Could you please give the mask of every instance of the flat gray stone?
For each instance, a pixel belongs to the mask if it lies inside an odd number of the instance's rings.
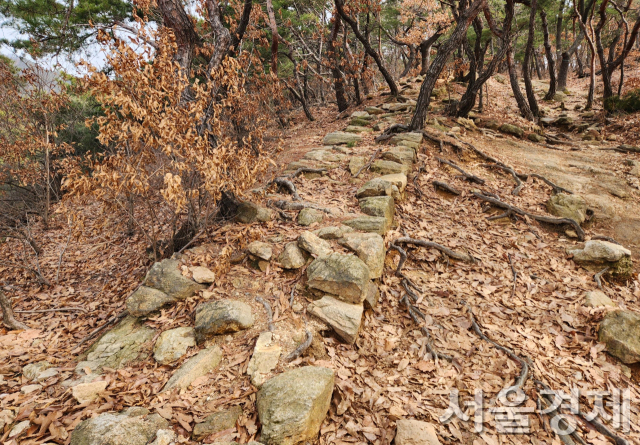
[[[307,267],[308,287],[319,290],[335,296],[341,300],[350,303],[361,304],[365,297],[365,291],[370,278],[370,274],[369,269],[365,263],[356,256],[337,253],[333,253],[326,257],[316,259]]]
[[[381,158],[387,160],[406,165],[410,167],[415,160],[415,152],[412,148],[399,146],[393,149],[384,152],[381,156]]]
[[[298,247],[297,242],[289,242],[285,247],[281,254],[279,255],[278,260],[281,266],[285,269],[298,269],[306,264],[306,260],[305,253]]]
[[[141,408],[130,408],[120,413],[104,413],[81,422],[72,432],[70,445],[146,445],[155,437],[158,430],[169,426],[167,421],[157,414],[148,415],[148,410]]]
[[[380,196],[374,197],[363,198],[358,201],[362,212],[370,216],[380,217],[384,217],[390,226],[393,221],[395,210],[395,205],[393,197],[389,196]]]
[[[297,243],[298,247],[311,254],[319,258],[329,256],[333,251],[330,244],[326,241],[320,238],[311,232],[305,230],[299,237]]]
[[[357,338],[361,322],[363,312],[363,308],[362,304],[349,304],[327,295],[320,299],[309,304],[307,311],[317,317],[328,325],[335,331],[338,336],[348,344],[353,344]]]
[[[235,217],[236,221],[247,224],[258,222],[266,222],[272,220],[272,212],[268,209],[251,202],[246,201],[241,203],[238,207],[236,218]]]
[[[84,375],[84,368],[89,368],[94,373],[100,373],[103,367],[119,369],[133,363],[146,359],[148,355],[143,345],[148,342],[155,336],[155,330],[143,325],[141,321],[130,315],[125,318],[112,329],[103,334],[81,357],[81,361],[76,365],[76,372]]]
[[[581,224],[586,220],[587,212],[587,203],[585,199],[580,196],[573,194],[558,193],[550,197],[546,204],[548,213],[561,218],[569,218]]]
[[[572,255],[575,262],[588,269],[599,272],[606,267],[610,267],[607,273],[614,276],[625,277],[631,276],[633,268],[631,257],[631,252],[627,249],[619,245],[610,242],[598,240],[591,240],[586,242],[582,248],[568,249],[568,253]]]
[[[263,332],[259,336],[255,346],[254,351],[247,368],[247,373],[250,377],[253,385],[259,387],[263,384],[266,376],[277,366],[281,353],[281,347],[275,343],[274,337],[271,332]]]
[[[175,388],[184,389],[188,388],[195,379],[207,374],[218,366],[222,359],[222,353],[219,346],[215,345],[201,351],[183,363],[174,373],[165,385],[161,391],[171,390]]]
[[[242,413],[242,406],[235,406],[229,409],[211,414],[205,418],[203,422],[196,424],[193,430],[192,437],[193,440],[199,441],[212,434],[229,429],[234,428],[238,419]]]
[[[340,226],[330,226],[315,230],[313,233],[322,239],[327,240],[339,239],[343,237],[346,233],[350,233],[355,230],[350,227],[342,225]]]
[[[355,218],[343,222],[343,224],[353,228],[353,229],[362,231],[367,232],[377,233],[383,235],[388,231],[390,227],[390,223],[387,219],[383,217],[369,216],[363,216]]]
[[[200,304],[196,309],[195,324],[196,341],[201,342],[210,337],[216,335],[231,333],[246,329],[252,326],[254,322],[251,307],[245,303],[240,301],[227,299],[221,299]]]
[[[316,209],[310,208],[303,208],[299,213],[297,217],[297,223],[302,226],[308,226],[312,224],[321,222],[324,218],[324,212]]]
[[[256,404],[260,421],[262,425],[261,441],[268,445],[293,445],[316,440],[321,426],[329,409],[334,386],[334,372],[327,368],[311,366],[306,366],[285,372],[267,381],[258,392]]]
[[[392,196],[392,183],[388,181],[384,180],[380,178],[374,178],[366,183],[357,190],[356,195],[357,199],[376,196]]]
[[[380,159],[373,161],[371,167],[371,171],[383,175],[396,174],[401,173],[406,175],[409,171],[409,167],[403,164],[391,161]]]
[[[137,317],[143,317],[160,309],[176,302],[177,300],[171,297],[162,291],[145,286],[140,286],[131,296],[127,298],[126,303],[127,309],[130,315]]]
[[[343,132],[334,132],[326,135],[323,141],[323,145],[332,145],[353,144],[357,143],[361,141],[362,137],[356,134]]]
[[[319,149],[309,151],[305,154],[304,159],[323,162],[336,163],[340,162],[347,157],[343,154],[338,153],[332,150]]]
[[[198,291],[207,287],[194,281],[182,275],[178,261],[173,259],[166,259],[154,264],[148,272],[144,282],[145,286],[159,290],[163,292],[175,300],[183,300],[192,296]]]
[[[600,342],[605,343],[607,352],[621,360],[624,364],[630,364],[640,362],[640,315],[634,312],[629,311],[617,310],[608,313],[600,323],[598,335]]]
[[[384,241],[381,235],[373,233],[363,233],[353,232],[351,233],[346,233],[343,238],[339,240],[340,244],[355,252],[360,259],[368,266],[371,279],[380,278],[383,272],[385,255],[386,255]]]
[[[188,348],[196,345],[194,328],[190,327],[180,327],[162,332],[158,338],[154,346],[153,353],[154,359],[159,363],[164,365],[172,363],[176,361],[186,354]]]
[[[247,246],[247,250],[253,255],[258,258],[266,261],[270,260],[273,254],[271,245],[267,243],[259,241],[254,241]]]

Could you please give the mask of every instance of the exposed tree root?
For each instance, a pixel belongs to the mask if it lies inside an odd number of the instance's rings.
[[[473,195],[482,200],[490,203],[496,206],[507,210],[511,210],[515,215],[527,216],[537,221],[545,223],[559,225],[564,224],[571,225],[577,233],[579,240],[584,241],[585,237],[585,234],[583,230],[577,222],[571,219],[565,218],[557,218],[538,215],[527,212],[509,204],[502,202],[501,200],[484,195],[478,192],[473,192]]]
[[[569,194],[574,194],[571,191],[561,187],[552,182],[543,176],[538,174],[531,174],[530,176],[541,180],[553,188],[554,194],[561,192]]]
[[[395,274],[399,274],[406,259],[406,252],[398,250],[399,244],[412,244],[426,248],[434,248],[445,254],[449,257],[453,258],[457,260],[472,263],[476,261],[474,257],[468,254],[455,251],[444,246],[434,242],[410,238],[411,237],[402,237],[395,240],[391,243],[391,247],[394,247],[402,256]]]
[[[517,388],[521,388],[528,378],[529,366],[525,359],[521,358],[510,349],[501,345],[487,337],[482,331],[477,323],[472,310],[466,301],[461,301],[467,308],[472,326],[477,335],[482,339],[492,344],[498,349],[502,351],[515,361],[519,363],[521,367],[521,371],[513,386]]]
[[[608,271],[609,269],[608,265],[607,267],[602,270],[594,275],[594,279],[597,284],[599,289],[603,291],[604,290],[602,284],[601,279],[602,275]]]
[[[29,327],[15,318],[11,303],[8,297],[4,293],[0,288],[0,307],[2,311],[3,316],[2,320],[4,325],[7,329],[14,330],[24,330],[29,329]]]
[[[631,146],[620,145],[620,146],[612,148],[603,148],[600,150],[617,151],[615,152],[626,153],[639,153],[640,151],[637,147]]]
[[[474,175],[470,174],[465,171],[460,167],[451,161],[446,160],[438,157],[435,158],[441,163],[448,165],[461,173],[464,178],[469,181],[477,183],[481,185],[485,184],[484,180]]]
[[[518,196],[520,192],[524,186],[524,183],[520,179],[517,173],[512,168],[502,164],[493,163],[495,164],[481,164],[482,166],[490,168],[495,168],[500,169],[510,174],[513,178],[516,183],[516,186],[512,192],[513,195]]]
[[[367,163],[360,168],[353,177],[358,177],[358,176],[363,170],[368,169],[369,169],[373,162],[381,151],[381,148],[378,148],[370,158]]]
[[[84,308],[78,307],[63,307],[61,308],[57,308],[37,310],[17,310],[13,312],[18,313],[39,313],[60,312],[66,312],[75,311],[86,312],[88,311]]]
[[[286,178],[290,178],[291,179],[296,178],[299,174],[304,173],[316,173],[320,174],[329,171],[325,168],[316,168],[302,167],[297,169],[297,170],[290,174],[285,176]]]
[[[434,187],[434,188],[443,190],[452,194],[456,195],[460,195],[462,193],[453,187],[443,182],[439,181],[433,181],[432,183]]]
[[[598,235],[596,235],[591,237],[592,240],[601,240],[613,243],[618,245],[622,245],[614,239],[610,237],[606,236]]]
[[[328,214],[331,214],[331,210],[313,203],[301,202],[291,202],[283,200],[279,200],[272,203],[278,208],[284,210],[289,210],[296,211],[301,210],[305,208],[311,208],[322,211]]]
[[[290,362],[296,359],[306,351],[312,343],[313,337],[312,333],[308,330],[306,330],[306,336],[305,341],[298,346],[294,351],[285,357],[285,361]]]
[[[421,197],[425,195],[424,194],[421,189],[417,184],[417,180],[421,172],[425,170],[424,166],[421,166],[413,177],[412,182],[415,189]]]
[[[301,197],[300,197],[294,184],[289,180],[283,177],[277,177],[271,182],[286,189],[293,195],[293,199],[297,201],[301,200]]]
[[[255,299],[255,300],[263,305],[267,314],[268,328],[269,331],[272,332],[276,329],[275,328],[273,324],[273,315],[271,307],[269,303],[265,300],[259,296],[258,295]]]

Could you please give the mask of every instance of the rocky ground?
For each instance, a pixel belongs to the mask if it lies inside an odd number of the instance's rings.
[[[567,94],[546,105],[544,129],[524,123],[507,108],[495,109],[499,95],[489,96],[494,111],[456,120],[439,114],[448,100],[448,87],[439,84],[429,125],[423,133],[382,133],[392,125],[409,120],[421,79],[404,82],[401,100],[379,94],[337,119],[329,109],[318,109],[315,123],[302,122],[288,131],[272,179],[258,185],[241,209],[237,222],[218,228],[202,244],[152,266],[143,279],[127,282],[131,292],[114,301],[108,328],[79,346],[71,327],[92,313],[69,312],[54,327],[30,322],[33,329],[1,335],[0,430],[4,443],[139,444],[259,442],[266,444],[321,443],[426,443],[505,444],[608,443],[597,424],[563,408],[569,422],[579,424],[575,435],[556,435],[550,426],[556,415],[535,413],[545,387],[569,393],[573,387],[581,390],[580,413],[590,412],[595,404],[585,391],[630,390],[629,430],[615,429],[611,420],[604,421],[609,431],[640,444],[637,402],[640,353],[640,286],[634,262],[640,252],[638,182],[639,150],[612,136],[598,114],[577,110]],[[514,385],[524,392],[530,427],[525,434],[505,434],[500,428],[501,390]],[[459,392],[460,405],[471,417],[442,422],[453,388]],[[485,405],[483,429],[474,428],[474,411],[464,407],[481,389]],[[490,90],[503,92],[496,77],[490,81]],[[35,296],[15,305],[32,309]]]

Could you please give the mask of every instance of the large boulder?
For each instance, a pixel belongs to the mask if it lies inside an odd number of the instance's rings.
[[[379,234],[371,233],[363,233],[354,232],[347,233],[339,241],[340,244],[355,252],[360,259],[368,266],[370,273],[370,278],[374,279],[382,276],[384,265],[385,253],[385,247],[383,238]]]
[[[211,336],[235,332],[246,329],[252,326],[254,321],[250,305],[240,301],[227,299],[222,299],[215,301],[207,302],[199,305],[196,309],[195,322],[196,341],[201,342]]]
[[[305,230],[299,237],[297,243],[298,247],[311,254],[319,258],[328,256],[333,252],[330,243],[322,239],[311,232]]]
[[[173,363],[179,359],[187,352],[188,348],[196,345],[195,338],[195,330],[191,327],[179,327],[162,332],[154,346],[153,353],[154,359],[159,363],[163,365]]]
[[[155,336],[155,330],[145,326],[136,318],[132,316],[127,316],[120,323],[100,337],[98,341],[93,344],[81,358],[82,360],[76,366],[76,373],[84,373],[85,368],[91,369],[93,373],[99,373],[103,367],[119,369],[129,364],[146,359],[148,355],[143,345],[148,342]]]
[[[362,198],[358,201],[362,212],[368,215],[378,217],[382,217],[386,219],[389,226],[392,224],[395,211],[395,207],[394,198],[390,196],[379,196],[375,197]]]
[[[188,388],[195,379],[207,374],[218,366],[222,359],[222,353],[219,346],[215,345],[200,351],[199,353],[191,357],[181,365],[163,387],[162,391],[171,390],[175,388],[184,389]]]
[[[104,413],[92,418],[83,421],[73,430],[70,441],[70,445],[146,445],[155,437],[158,430],[169,427],[167,421],[155,413],[150,415],[147,409],[139,407],[133,407],[118,413]]]
[[[309,304],[307,312],[317,317],[331,327],[336,333],[341,338],[348,344],[353,344],[357,338],[358,332],[360,327],[363,311],[363,304],[349,304],[327,295],[320,299]]]
[[[127,309],[130,315],[137,317],[142,317],[147,315],[175,302],[176,300],[165,293],[159,290],[144,286],[140,286],[131,296],[127,298],[126,303]]]
[[[375,233],[383,235],[388,231],[390,227],[390,221],[383,217],[371,216],[361,216],[349,220],[343,221],[343,224],[348,226],[356,230],[367,232]]]
[[[327,257],[315,259],[307,268],[308,287],[334,295],[341,300],[348,303],[360,304],[364,300],[366,288],[370,278],[370,274],[369,269],[365,263],[356,256],[337,253],[333,253]]]
[[[283,269],[298,269],[306,264],[306,259],[305,254],[298,246],[297,242],[289,242],[285,247],[281,254],[279,255],[278,260]]]
[[[212,434],[229,429],[234,428],[238,419],[242,413],[242,407],[238,406],[235,406],[229,409],[211,414],[205,418],[203,422],[196,424],[193,430],[192,439],[199,441]]]
[[[617,310],[608,313],[601,322],[598,334],[600,342],[605,343],[607,352],[616,357],[626,364],[630,364],[640,362],[640,315],[634,312],[629,311]]]
[[[257,408],[260,421],[262,425],[261,441],[268,445],[292,445],[309,441],[315,441],[330,406],[334,385],[334,372],[327,368],[311,366],[307,366],[285,372],[267,381],[258,392],[257,399]]]
[[[579,247],[575,249],[568,249],[568,253],[573,256],[574,261],[589,270],[596,271],[600,271],[609,266],[607,273],[615,277],[625,278],[631,276],[633,268],[631,257],[631,252],[627,249],[617,244],[606,241],[598,240],[591,240],[584,243],[583,247]]]
[[[175,300],[183,300],[194,295],[198,291],[207,287],[194,281],[182,275],[178,261],[173,259],[166,259],[154,264],[148,272],[144,282],[145,286],[159,290],[163,292]]]
[[[350,144],[354,144],[361,141],[362,137],[356,134],[337,131],[326,135],[323,140],[323,145],[333,145]]]
[[[551,214],[558,217],[571,219],[581,224],[586,220],[587,212],[587,203],[585,199],[577,195],[573,194],[558,193],[552,196],[547,202],[547,211]]]
[[[441,445],[436,433],[435,427],[431,423],[409,419],[399,419],[396,423],[396,435],[394,441],[395,445]]]

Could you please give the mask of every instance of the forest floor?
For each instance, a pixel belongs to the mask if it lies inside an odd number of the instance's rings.
[[[97,203],[83,208],[84,222],[80,237],[71,237],[68,222],[59,217],[47,230],[33,226],[43,246],[38,265],[51,285],[38,285],[27,271],[9,267],[8,263],[35,264],[20,244],[6,241],[0,247],[0,276],[19,318],[32,328],[18,333],[0,329],[0,426],[0,443],[69,443],[71,431],[86,417],[141,405],[169,420],[181,443],[190,443],[191,429],[211,413],[239,405],[244,410],[235,427],[205,440],[259,441],[260,425],[255,406],[256,390],[245,373],[258,335],[266,329],[267,319],[256,295],[268,300],[274,311],[275,335],[285,356],[303,340],[305,328],[317,332],[309,352],[290,363],[279,362],[274,374],[309,363],[334,369],[336,385],[329,414],[321,427],[318,444],[389,444],[394,437],[396,419],[413,418],[433,423],[441,443],[481,444],[561,444],[545,417],[529,414],[529,434],[499,434],[495,417],[486,414],[483,432],[474,431],[473,420],[438,421],[449,405],[450,389],[459,389],[461,400],[472,400],[476,389],[483,390],[485,406],[493,408],[499,391],[511,385],[520,372],[519,364],[473,332],[469,308],[488,337],[532,361],[529,379],[522,388],[529,398],[525,405],[535,408],[536,379],[558,391],[631,389],[630,431],[620,434],[640,445],[640,366],[627,366],[606,353],[596,339],[598,324],[609,309],[584,306],[585,293],[598,288],[592,273],[574,264],[565,251],[579,242],[558,228],[520,219],[486,220],[500,211],[488,211],[472,192],[487,191],[522,209],[544,215],[552,187],[530,177],[519,196],[510,195],[515,185],[511,176],[482,166],[483,161],[448,144],[440,145],[424,140],[403,199],[396,203],[394,227],[384,237],[386,245],[403,235],[431,241],[471,254],[480,261],[470,264],[451,260],[430,249],[412,249],[403,271],[418,287],[417,306],[425,315],[435,348],[456,358],[453,362],[435,359],[427,352],[425,338],[400,301],[405,292],[395,272],[400,254],[388,249],[377,308],[365,312],[356,344],[344,344],[313,317],[291,307],[288,301],[293,289],[294,307],[307,304],[303,272],[283,270],[273,262],[263,272],[246,261],[227,267],[208,290],[160,312],[145,322],[158,332],[178,326],[192,326],[195,307],[204,300],[222,297],[242,300],[251,306],[256,320],[252,328],[215,340],[224,351],[221,366],[178,393],[159,393],[177,366],[161,366],[151,358],[120,369],[105,369],[106,390],[95,400],[80,404],[62,382],[72,378],[78,357],[96,338],[81,344],[83,338],[124,309],[127,296],[138,286],[150,265],[142,237],[127,237],[123,231],[104,232]],[[599,109],[589,123],[597,123],[604,139],[614,133],[616,141],[582,141],[581,134],[554,126],[544,130],[550,134],[567,134],[569,144],[549,147],[495,131],[468,128],[441,114],[443,104],[436,100],[428,119],[437,118],[443,140],[467,142],[524,174],[536,173],[584,197],[594,208],[594,218],[584,226],[587,236],[611,236],[633,252],[636,281],[604,282],[605,293],[620,308],[640,312],[640,282],[637,276],[640,251],[640,178],[630,175],[629,160],[640,161],[640,156],[606,149],[637,141],[636,115],[607,120]],[[215,269],[219,258],[256,240],[272,243],[276,254],[303,231],[334,226],[360,212],[354,192],[374,175],[366,171],[353,179],[346,159],[317,179],[296,178],[294,182],[302,199],[333,209],[321,223],[306,228],[286,219],[248,225],[230,223],[213,229],[197,248],[181,258],[186,268],[197,264]],[[291,197],[272,188],[261,189],[275,174],[320,145],[326,133],[345,129],[349,119],[338,119],[335,107],[314,108],[315,122],[296,116],[284,134],[274,168],[249,199],[260,202]],[[480,117],[515,124],[530,132],[533,125],[519,117],[509,87],[491,79],[489,103]],[[59,371],[30,393],[22,389],[31,384],[21,372],[24,365],[47,359]],[[587,79],[576,79],[563,105],[576,121],[583,120],[575,106],[585,104]],[[380,131],[363,135],[363,141],[348,149],[350,156],[371,157],[381,145],[373,141]],[[450,159],[487,182],[481,186],[465,181],[435,157]],[[610,443],[599,432],[586,428],[582,437],[590,444]],[[433,180],[445,182],[461,192],[457,197],[433,189]],[[29,419],[29,427],[18,439],[9,437],[12,425]],[[346,113],[385,103],[390,98],[377,95]],[[544,102],[548,116],[564,113],[559,102]],[[396,122],[407,122],[409,113],[397,115]]]

